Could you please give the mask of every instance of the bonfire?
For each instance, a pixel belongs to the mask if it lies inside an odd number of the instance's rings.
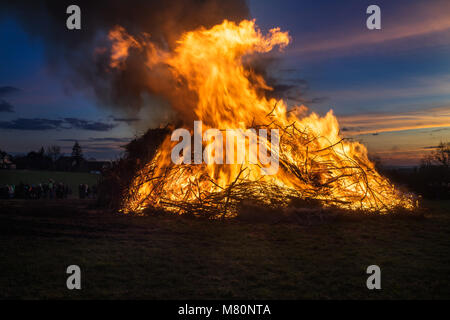
[[[176,143],[169,134],[159,147],[153,159],[141,167],[123,196],[122,213],[140,213],[151,207],[181,214],[190,213],[214,218],[235,216],[243,202],[250,202],[269,208],[285,208],[297,200],[318,202],[322,207],[335,207],[352,210],[386,213],[397,208],[411,210],[417,205],[412,195],[399,190],[389,180],[378,173],[374,165],[369,159],[366,147],[358,142],[343,138],[340,133],[338,122],[331,109],[323,118],[302,105],[288,107],[285,101],[271,97],[263,93],[271,90],[262,76],[243,65],[246,58],[266,53],[276,48],[282,49],[291,42],[288,33],[276,28],[263,35],[254,22],[245,20],[238,24],[226,21],[209,29],[203,28],[185,33],[181,36],[174,49],[169,50],[156,45],[148,34],[135,38],[119,26],[110,32],[109,37],[112,43],[110,68],[120,68],[131,50],[137,50],[146,55],[146,67],[150,73],[163,69],[174,79],[172,93],[168,93],[181,111],[184,101],[187,107],[183,110],[184,128],[193,133],[193,120],[202,122],[204,130],[215,128],[221,130],[238,129],[243,131],[266,129],[277,129],[279,133],[279,148],[276,155],[279,161],[279,168],[275,174],[264,174],[262,170],[266,165],[257,161],[251,161],[251,151],[237,164],[201,163],[173,163],[171,153]],[[271,147],[270,136],[262,138],[269,152]],[[202,141],[206,148],[209,141]]]

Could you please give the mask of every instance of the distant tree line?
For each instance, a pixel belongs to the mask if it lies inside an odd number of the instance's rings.
[[[56,145],[51,145],[45,150],[43,146],[37,151],[31,151],[24,155],[11,156],[4,151],[0,150],[0,158],[5,163],[13,164],[16,169],[38,170],[61,171],[73,171],[78,172],[97,171],[101,171],[103,164],[102,162],[89,161],[84,158],[82,149],[79,143],[76,141],[72,148],[72,153],[68,155],[63,154],[60,147]],[[5,164],[4,169],[11,168],[11,164],[7,168]]]

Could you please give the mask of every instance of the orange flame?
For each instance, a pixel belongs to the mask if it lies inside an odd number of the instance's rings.
[[[187,87],[186,103],[194,100],[192,113],[195,120],[201,120],[205,130],[210,128],[229,129],[245,129],[261,127],[280,129],[280,168],[277,174],[269,176],[261,175],[261,163],[251,163],[248,159],[241,165],[224,164],[174,165],[171,159],[171,151],[175,144],[168,136],[158,150],[154,158],[138,172],[123,200],[123,212],[140,212],[149,206],[182,213],[187,210],[185,204],[192,204],[194,208],[214,204],[216,210],[224,210],[224,215],[231,216],[236,213],[232,206],[240,201],[232,187],[241,186],[241,193],[250,190],[254,198],[265,205],[288,205],[288,199],[295,198],[320,200],[324,205],[353,209],[386,212],[396,207],[413,209],[415,204],[411,196],[401,193],[385,178],[378,173],[368,158],[366,149],[362,144],[342,139],[337,120],[331,110],[324,118],[314,113],[306,115],[307,108],[302,105],[289,111],[284,101],[266,97],[260,93],[262,89],[271,90],[262,77],[244,67],[243,58],[252,54],[269,52],[276,46],[283,48],[291,41],[288,34],[277,28],[270,30],[269,35],[263,35],[252,21],[245,20],[238,24],[226,21],[209,29],[202,28],[184,34],[171,52],[159,48],[148,39],[138,40],[127,34],[123,28],[119,27],[109,33],[113,44],[111,67],[120,69],[121,63],[127,56],[131,47],[146,52],[149,72],[161,65],[167,66],[176,84]],[[223,196],[215,198],[219,193]]]

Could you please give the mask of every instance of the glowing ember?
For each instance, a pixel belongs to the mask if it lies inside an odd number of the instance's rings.
[[[398,207],[412,209],[415,205],[412,197],[399,191],[385,178],[378,173],[368,158],[366,148],[359,143],[345,140],[340,136],[338,123],[331,110],[324,118],[314,113],[308,114],[307,107],[299,106],[289,111],[285,102],[261,95],[261,89],[270,90],[263,78],[244,67],[243,58],[255,53],[270,52],[275,46],[284,47],[290,42],[288,34],[273,28],[265,37],[256,27],[254,21],[242,21],[239,25],[226,21],[208,30],[203,28],[183,34],[173,51],[162,50],[150,41],[150,36],[146,35],[140,39],[134,38],[119,26],[109,34],[113,42],[111,68],[119,68],[131,49],[143,51],[147,56],[146,68],[152,73],[161,66],[165,66],[179,85],[187,87],[185,91],[174,85],[172,100],[185,101],[187,106],[192,106],[192,119],[202,121],[204,131],[210,128],[229,129],[278,129],[280,133],[279,158],[279,171],[273,175],[261,175],[263,164],[249,161],[248,151],[243,164],[174,164],[171,159],[172,148],[177,144],[168,136],[159,148],[154,158],[138,172],[123,200],[123,212],[140,212],[149,207],[158,208],[181,213],[189,212],[214,216],[234,216],[241,201],[250,200],[265,206],[276,207],[287,206],[292,199],[310,199],[320,201],[322,205],[387,213],[391,209]],[[264,142],[270,152],[269,137]],[[192,124],[187,129],[192,130]]]

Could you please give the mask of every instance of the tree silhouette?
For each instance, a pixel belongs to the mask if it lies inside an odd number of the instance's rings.
[[[60,157],[61,155],[61,149],[59,146],[55,145],[52,145],[47,148],[47,153],[48,155],[52,160],[54,164]]]
[[[75,167],[79,167],[84,159],[83,156],[82,149],[78,142],[79,141],[76,141],[72,149],[72,157],[73,163]]]
[[[422,159],[422,167],[439,166],[448,169],[450,164],[450,143],[445,143],[441,142],[438,147],[427,156]]]

